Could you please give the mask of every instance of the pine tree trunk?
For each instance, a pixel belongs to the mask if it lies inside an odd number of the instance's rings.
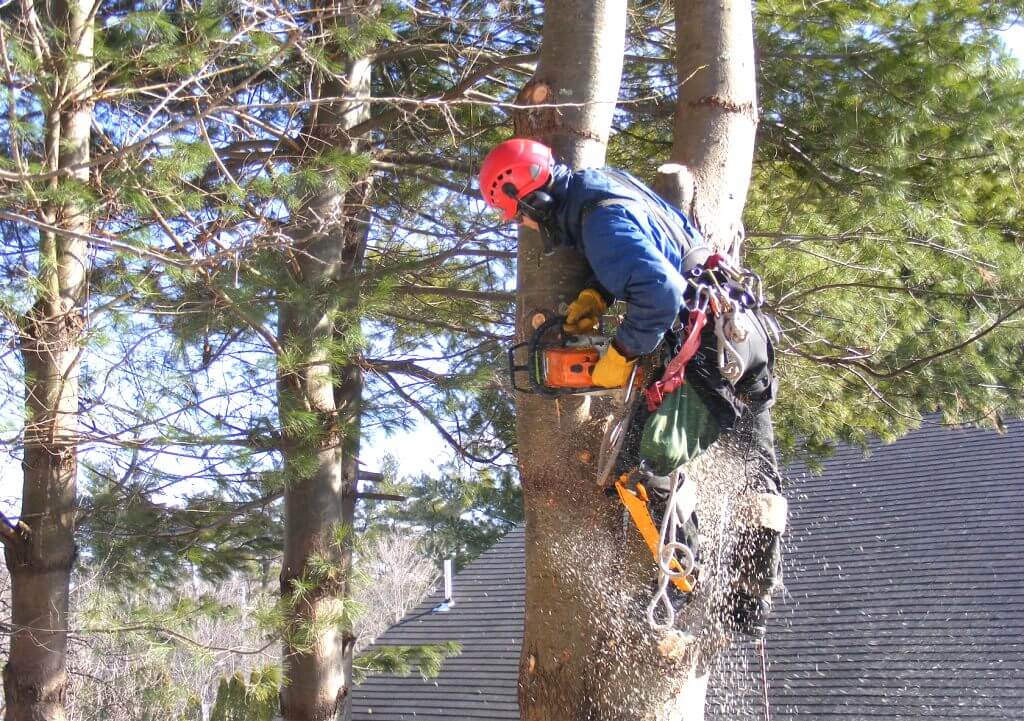
[[[666,644],[666,637],[650,632],[644,620],[644,608],[652,590],[624,532],[620,508],[594,487],[595,461],[605,413],[600,402],[519,397],[517,426],[527,525],[527,608],[519,693],[522,718],[527,721],[661,719],[696,721],[703,718],[707,676],[696,664],[696,653]],[[520,95],[522,104],[583,103],[556,111],[539,108],[516,115],[516,134],[549,142],[561,160],[577,167],[600,165],[619,81],[625,23],[624,2],[548,2],[541,58],[536,74]],[[699,172],[695,203],[707,230],[732,240],[749,179],[754,110],[751,74],[750,93],[741,97],[750,105],[700,125],[695,121],[678,135],[693,142],[676,144],[704,155],[675,155]],[[569,250],[544,259],[538,236],[525,231],[520,235],[518,336],[528,338],[534,309],[554,309],[572,299],[590,273],[581,256]],[[724,3],[681,3],[702,8],[702,14],[680,33],[680,46],[693,44],[690,34],[701,36],[702,48],[715,47],[706,36],[731,35],[742,16]],[[688,93],[681,105],[722,110],[741,86],[727,70],[715,69],[729,84],[702,85],[696,101]],[[732,212],[726,232],[713,227],[711,221]],[[702,63],[717,69],[721,59],[698,54]],[[733,168],[733,152],[745,157],[742,169]],[[731,148],[737,126],[747,133]],[[750,47],[750,20],[748,3],[745,29]],[[751,51],[745,61],[744,72],[753,71]],[[714,196],[728,186],[734,198]],[[693,187],[679,190],[693,198]],[[747,125],[732,123],[735,114]]]
[[[674,188],[680,195],[669,199],[685,210],[714,248],[739,259],[743,237],[742,213],[748,191],[758,121],[752,7],[750,0],[676,0],[677,71],[680,82],[674,126],[672,161],[686,167]],[[682,691],[663,708],[663,717],[671,721],[703,721],[710,661],[715,650],[704,650]]]
[[[337,718],[347,697],[353,641],[348,603],[359,442],[359,413],[362,381],[358,365],[338,366],[331,356],[329,345],[352,322],[359,295],[350,279],[361,265],[367,237],[369,180],[365,180],[348,189],[326,186],[295,216],[291,232],[296,250],[289,259],[294,281],[303,289],[299,299],[280,302],[278,334],[283,347],[299,349],[302,355],[296,366],[279,372],[279,409],[285,430],[284,461],[294,473],[285,494],[285,539],[280,588],[290,612],[284,650],[285,683],[279,693],[284,721],[321,721]],[[347,137],[346,130],[369,116],[367,103],[338,101],[315,106],[304,134],[310,159],[336,146],[352,152],[359,150],[357,142]],[[345,80],[322,78],[315,84],[313,98],[341,98],[370,93],[370,62],[365,59],[347,59]],[[358,2],[324,7],[324,24],[357,22],[379,11],[379,2]],[[296,412],[317,418],[316,431],[289,429]]]
[[[688,167],[693,174],[695,184],[691,206],[685,209],[713,246],[738,257],[743,232],[741,218],[749,185],[758,118],[753,35],[752,6],[750,0],[676,0],[675,12],[677,32],[677,72],[682,84],[679,91],[674,128],[672,160]]]
[[[571,719],[608,719],[606,694],[619,692],[610,683],[603,613],[611,612],[599,588],[609,572],[607,551],[618,537],[622,519],[616,506],[595,485],[596,461],[603,420],[587,400],[569,399],[556,402],[542,397],[520,395],[517,401],[517,432],[526,521],[526,617],[519,683],[521,718],[531,721],[567,721]],[[575,167],[601,166],[621,76],[626,16],[626,0],[563,0],[546,3],[543,42],[536,74],[520,95],[521,104],[575,104],[554,110],[541,108],[516,115],[516,134],[551,144],[559,160]],[[581,254],[567,249],[545,258],[539,235],[523,229],[519,241],[517,335],[522,340],[532,333],[531,316],[534,309],[554,309],[572,300],[589,277],[589,268]]]
[[[39,244],[39,298],[21,324],[20,349],[24,363],[26,392],[21,525],[18,533],[6,538],[6,562],[12,578],[12,633],[9,659],[3,674],[7,721],[62,721],[66,718],[68,602],[71,575],[76,555],[75,535],[79,369],[87,277],[86,242],[62,234],[41,232]],[[52,170],[84,165],[89,161],[93,37],[92,2],[55,2],[50,19],[57,25],[52,51],[59,68],[60,89],[46,117],[47,165]],[[91,232],[92,218],[83,204],[67,202],[45,208],[43,221],[79,235]],[[69,172],[74,181],[87,182],[90,174],[85,167]]]

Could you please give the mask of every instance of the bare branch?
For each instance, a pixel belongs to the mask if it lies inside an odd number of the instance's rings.
[[[478,300],[488,302],[511,303],[515,301],[515,293],[500,291],[478,291],[466,289],[411,285],[404,285],[394,288],[395,292],[410,295],[430,295],[451,298]]]
[[[398,502],[403,502],[409,499],[407,498],[409,497],[401,495],[372,492],[358,492],[354,495],[357,499],[378,500]]]
[[[378,373],[379,377],[386,381],[395,391],[401,397],[418,411],[438,432],[451,447],[464,458],[475,462],[488,464],[493,462],[503,454],[499,453],[490,458],[484,458],[471,453],[445,428],[430,410],[404,390],[401,384],[388,373]]]

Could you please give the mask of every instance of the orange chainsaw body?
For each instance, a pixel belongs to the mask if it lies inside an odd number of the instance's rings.
[[[595,366],[601,357],[598,348],[591,347],[565,347],[547,348],[543,350],[544,378],[548,386],[555,388],[576,388],[581,389],[593,387],[592,374]]]

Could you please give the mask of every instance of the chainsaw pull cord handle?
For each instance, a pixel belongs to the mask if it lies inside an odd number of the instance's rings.
[[[697,565],[692,549],[676,541],[678,528],[685,522],[694,509],[696,498],[685,471],[678,470],[672,474],[672,488],[659,531],[659,540],[657,556],[658,572],[658,588],[647,607],[646,614],[649,625],[656,631],[664,631],[673,627],[675,621],[676,613],[668,593],[668,585],[673,579],[689,577]]]

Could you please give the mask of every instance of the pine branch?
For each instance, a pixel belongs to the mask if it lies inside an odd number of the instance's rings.
[[[447,443],[463,458],[479,463],[488,464],[492,463],[504,453],[503,451],[490,458],[480,457],[470,452],[445,428],[431,411],[409,394],[397,380],[387,373],[376,373],[394,389],[396,393],[420,413],[438,432]]]
[[[383,310],[380,314],[397,320],[419,324],[428,327],[440,328],[448,331],[465,335],[471,337],[507,342],[511,340],[513,334],[500,335],[482,330],[478,328],[468,328],[450,323],[402,314],[389,309]],[[498,321],[485,321],[492,324]]]
[[[881,370],[868,363],[851,358],[840,358],[814,355],[792,346],[788,349],[808,360],[826,365],[843,367],[848,369],[852,367],[859,368],[875,378],[889,380],[905,374],[909,371],[938,359],[958,352],[992,332],[1008,320],[1024,310],[1024,302],[997,318],[993,323],[968,338],[962,342],[917,359],[913,360],[902,366],[889,370]]]
[[[453,248],[406,263],[397,264],[359,274],[356,279],[361,282],[366,282],[400,273],[412,273],[439,265],[447,260],[464,256],[503,259],[513,259],[517,256],[509,251],[486,250],[475,250],[465,249],[461,243]]]
[[[195,267],[195,263],[147,249],[134,246],[118,241],[108,236],[100,236],[80,233],[63,228],[23,215],[0,209],[0,219],[18,223],[23,223],[44,231],[60,236],[84,241],[97,246],[143,258],[179,268],[186,269]]]
[[[411,153],[389,150],[385,149],[378,154],[378,160],[392,164],[396,167],[409,165],[414,166],[426,166],[441,170],[463,173],[469,176],[475,176],[479,169],[476,162],[455,158],[448,158],[427,153]]]
[[[539,59],[539,52],[522,55],[506,57],[478,68],[459,83],[436,99],[424,99],[420,102],[435,104],[446,104],[461,97],[465,92],[497,70],[516,68],[526,63],[535,62]],[[352,127],[348,131],[349,137],[357,137],[379,129],[400,117],[403,111],[396,107],[375,116]]]
[[[233,509],[214,520],[206,524],[180,531],[154,534],[155,538],[171,538],[195,535],[218,529],[226,525],[232,520],[253,510],[264,507],[283,497],[284,493],[283,489],[266,494],[251,501],[237,505]]]
[[[515,293],[500,291],[478,291],[466,289],[411,285],[400,285],[393,290],[397,293],[412,295],[430,295],[443,297],[476,300],[487,302],[512,303],[516,297]]]
[[[278,643],[279,639],[273,638],[261,647],[254,649],[250,649],[242,647],[223,647],[203,643],[177,631],[162,626],[146,624],[112,627],[82,628],[73,635],[96,635],[119,634],[134,632],[145,632],[161,634],[177,639],[198,648],[214,652],[224,652],[242,655],[262,655],[270,648]]]
[[[414,377],[436,384],[447,384],[451,383],[452,378],[446,374],[432,371],[410,360],[398,361],[392,361],[381,359],[365,359],[366,366],[375,371],[382,371],[386,373],[397,373]]]
[[[358,492],[354,494],[357,499],[362,499],[388,501],[401,502],[407,501],[409,497],[401,495],[372,492]]]

